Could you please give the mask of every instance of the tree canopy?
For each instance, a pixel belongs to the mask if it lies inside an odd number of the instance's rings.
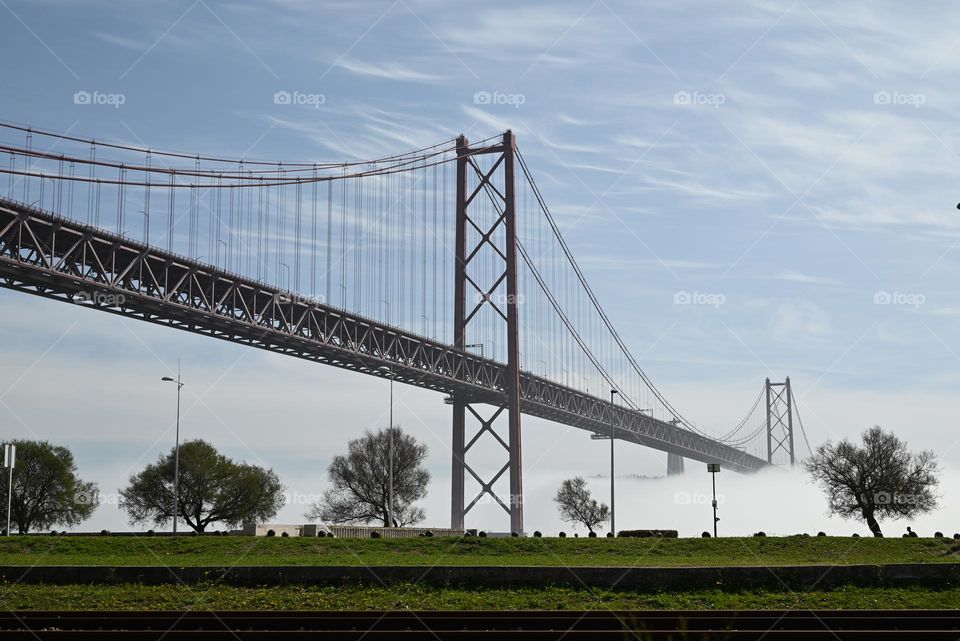
[[[191,440],[180,445],[179,493],[178,514],[194,531],[203,532],[209,524],[217,522],[232,526],[246,522],[267,520],[275,516],[284,503],[284,488],[274,470],[234,461],[221,454],[210,444],[202,440]],[[137,474],[131,476],[127,487],[120,492],[120,506],[127,511],[131,524],[150,522],[160,525],[170,521],[173,517],[175,448]]]
[[[563,481],[554,499],[557,504],[562,520],[574,524],[583,524],[590,532],[594,532],[594,528],[609,520],[609,507],[593,499],[584,479],[578,476],[572,479],[568,479]]]
[[[414,525],[424,519],[424,511],[413,504],[426,496],[430,475],[422,466],[428,451],[428,447],[396,426],[374,432],[367,431],[362,437],[348,442],[348,454],[335,456],[327,471],[332,486],[306,516],[330,523],[368,523],[379,520],[385,527],[390,525],[388,515],[390,439],[392,435],[394,454],[393,476],[394,494],[394,526]]]
[[[65,447],[53,445],[46,441],[15,440],[6,442],[16,446],[16,462],[13,472],[13,488],[11,502],[11,528],[16,527],[21,534],[34,530],[41,530],[55,525],[74,526],[89,518],[99,504],[99,490],[95,483],[82,481],[77,475],[77,467],[72,452]],[[5,501],[8,491],[8,470],[0,470],[0,490]]]
[[[862,446],[845,439],[836,444],[829,442],[817,448],[816,452],[803,465],[827,494],[829,511],[844,518],[863,518],[875,536],[883,536],[878,519],[886,517],[894,520],[927,512],[937,506],[935,489],[938,484],[938,468],[933,451],[923,451],[915,454],[908,451],[907,445],[893,434],[874,426],[862,434]]]

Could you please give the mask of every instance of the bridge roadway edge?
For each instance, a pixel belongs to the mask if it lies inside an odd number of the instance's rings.
[[[446,393],[468,393],[500,403],[504,365],[337,308],[296,300],[267,307],[248,305],[256,317],[246,322],[223,312],[213,293],[235,292],[231,299],[297,298],[287,292],[88,225],[0,197],[0,287],[77,305],[76,293],[91,289],[125,296],[125,303],[113,307],[87,303],[87,307],[319,362],[380,377],[388,376],[377,367],[386,363],[396,368],[398,381]],[[591,432],[608,432],[612,410],[618,438],[703,462],[719,462],[734,472],[753,472],[767,465],[764,460],[650,416],[621,407],[611,407],[608,402],[526,372],[521,372],[521,412]],[[178,281],[190,293],[191,301],[185,305],[172,300],[186,292],[147,293],[146,272],[165,286]],[[69,273],[60,265],[71,249],[84,257],[87,277]],[[335,328],[339,345],[325,335],[321,341],[299,333],[306,327]],[[400,361],[400,354],[416,354],[422,362],[413,367]],[[198,309],[193,298],[210,293],[209,310]],[[37,245],[40,256],[24,258]],[[109,265],[108,273],[92,273]],[[43,263],[48,257],[58,268]],[[360,335],[368,337],[367,342],[356,340]],[[133,287],[133,273],[140,273]]]

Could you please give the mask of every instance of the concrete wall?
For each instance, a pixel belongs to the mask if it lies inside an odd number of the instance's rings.
[[[429,531],[435,536],[441,537],[450,536],[463,536],[465,531],[445,528],[416,528],[412,527],[398,528],[392,528],[361,526],[324,525],[310,524],[276,524],[270,523],[262,524],[246,523],[238,530],[232,530],[230,534],[248,536],[267,536],[268,530],[273,530],[278,537],[282,536],[285,531],[289,537],[297,537],[301,536],[316,537],[320,529],[339,538],[371,538],[372,532],[378,532],[381,538],[406,538],[417,537]]]

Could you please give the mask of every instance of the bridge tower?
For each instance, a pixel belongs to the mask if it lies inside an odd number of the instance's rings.
[[[765,382],[766,416],[767,462],[773,464],[774,455],[780,450],[788,454],[791,466],[795,465],[795,455],[793,425],[793,398],[789,377],[782,383],[772,383],[768,377]]]
[[[670,476],[684,473],[684,459],[682,455],[669,452],[667,454],[667,475]]]
[[[503,384],[506,402],[491,405],[487,400],[460,393],[453,394],[452,483],[451,526],[456,529],[463,528],[466,514],[485,495],[490,495],[510,516],[512,532],[523,533],[523,501],[521,461],[519,328],[516,221],[514,170],[516,145],[513,133],[507,130],[499,143],[472,148],[463,134],[457,140],[454,305],[454,347],[466,351],[467,330],[485,306],[491,306],[505,334],[507,368]],[[484,478],[467,462],[469,450],[484,433],[492,435],[506,451],[506,463],[491,478]],[[496,277],[483,281],[468,269],[486,246],[498,266]],[[468,505],[465,501],[465,478],[467,472],[481,485],[481,490]],[[509,497],[505,501],[493,487],[504,473],[509,473]],[[478,202],[482,199],[490,199],[496,215],[484,217]],[[494,422],[506,418],[508,428],[506,442],[494,429]],[[482,169],[476,158],[485,155],[494,155],[489,171]],[[477,427],[469,441],[465,438],[468,419]],[[477,183],[471,191],[469,177],[476,174]],[[506,297],[492,295],[504,289]],[[496,185],[499,176],[502,190]]]

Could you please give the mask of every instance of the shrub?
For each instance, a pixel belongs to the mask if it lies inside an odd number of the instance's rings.
[[[645,529],[643,530],[622,530],[617,533],[617,537],[632,538],[678,538],[678,534],[677,530],[667,530]]]
[[[565,532],[564,531],[560,531],[558,536],[560,537],[558,538],[566,538],[567,536]],[[955,535],[955,538],[960,538],[960,537],[956,537]]]
[[[596,538],[597,536],[596,532],[592,531],[590,531],[588,535],[589,538]]]
[[[487,537],[487,533],[484,531],[480,531],[477,535],[481,538],[485,538]]]
[[[614,538],[614,536],[613,532],[607,532],[606,535],[607,538]]]
[[[371,531],[370,536],[370,538],[378,539],[382,537],[379,531],[373,530],[375,531]]]
[[[542,533],[538,530],[533,533],[534,538],[540,538],[542,537]]]
[[[817,535],[819,537],[823,537],[827,536],[825,532],[821,531],[819,531]]]
[[[937,538],[944,538],[943,532],[937,531],[934,533],[934,537]]]
[[[765,537],[767,536],[765,532],[763,531],[758,531],[760,532],[757,532],[752,536],[757,537]]]
[[[276,536],[276,532],[273,529],[269,529],[266,534],[267,537],[272,537]]]
[[[701,538],[710,538],[712,537],[711,533],[707,531],[703,531],[701,534]]]
[[[285,531],[281,533],[281,537],[285,538],[290,536],[289,535],[288,532]]]

